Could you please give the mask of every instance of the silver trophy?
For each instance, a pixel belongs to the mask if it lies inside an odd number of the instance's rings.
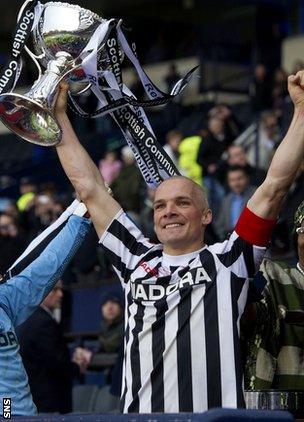
[[[103,21],[101,17],[94,13],[78,6],[59,2],[50,2],[40,6],[42,10],[37,24],[33,30],[33,38],[34,54],[26,46],[26,50],[36,64],[39,70],[39,75],[38,79],[27,93],[22,95],[13,92],[0,95],[1,120],[9,129],[27,141],[44,146],[51,146],[59,143],[62,135],[60,127],[52,110],[58,85],[62,79],[68,80],[73,94],[78,94],[89,88],[90,84],[81,66],[80,54],[88,44],[93,34]],[[100,68],[107,69],[110,65],[109,59],[101,46],[98,50],[98,60]],[[45,70],[42,74],[41,67]]]

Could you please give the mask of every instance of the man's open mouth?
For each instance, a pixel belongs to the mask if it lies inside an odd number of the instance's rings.
[[[169,223],[171,224],[167,224],[163,227],[166,229],[171,228],[180,227],[184,224],[178,223]]]

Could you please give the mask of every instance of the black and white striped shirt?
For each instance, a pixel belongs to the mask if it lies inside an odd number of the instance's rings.
[[[125,349],[122,394],[122,408],[124,412],[201,412],[213,407],[243,407],[242,376],[239,343],[239,321],[246,302],[248,286],[248,278],[252,277],[264,254],[266,247],[251,244],[246,237],[247,228],[254,226],[254,238],[257,238],[257,220],[264,221],[246,209],[241,218],[240,231],[246,234],[242,238],[237,228],[227,241],[210,246],[190,254],[174,257],[163,254],[162,245],[153,245],[147,241],[139,230],[123,211],[120,211],[100,240],[118,275],[125,291],[126,306],[125,317]],[[248,223],[248,213],[249,219],[254,220],[253,226]]]

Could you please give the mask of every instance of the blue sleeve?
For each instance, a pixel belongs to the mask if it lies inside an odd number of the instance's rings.
[[[0,305],[8,315],[14,326],[18,326],[28,318],[35,309],[44,299],[54,286],[63,273],[67,265],[70,261],[83,241],[90,228],[90,223],[88,219],[73,215],[69,219],[67,223],[57,236],[48,245],[38,258],[34,261],[19,274],[15,276],[0,286]]]

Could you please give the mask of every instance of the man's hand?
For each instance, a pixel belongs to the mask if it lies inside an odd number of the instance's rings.
[[[61,115],[66,114],[67,110],[67,102],[68,92],[69,86],[67,82],[63,81],[61,81],[59,85],[59,87],[57,97],[55,104],[55,108],[54,110],[57,117]]]
[[[288,90],[291,98],[294,104],[295,108],[304,108],[304,70],[297,72],[297,74],[295,75],[290,75],[288,78]]]

